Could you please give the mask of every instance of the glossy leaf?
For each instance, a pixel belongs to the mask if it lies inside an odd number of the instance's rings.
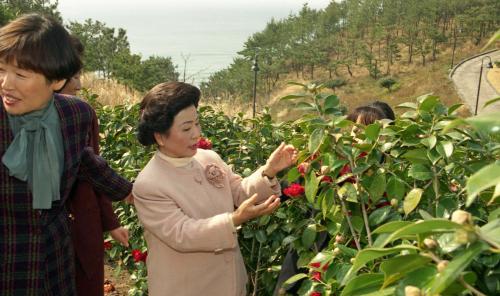
[[[445,219],[434,219],[432,220],[424,220],[420,221],[407,225],[391,234],[381,245],[384,246],[391,242],[402,238],[409,237],[413,237],[413,239],[416,235],[425,234],[427,235],[436,234],[454,232],[455,230],[463,228],[461,225]]]
[[[318,190],[321,178],[322,177],[317,177],[314,171],[312,169],[311,171],[307,176],[306,174],[305,193],[307,199],[311,204],[314,203],[315,198]]]
[[[408,174],[409,177],[412,177],[417,180],[425,181],[430,179],[433,177],[433,173],[431,171],[429,167],[423,164],[413,164],[410,168]]]
[[[467,248],[460,254],[454,257],[443,271],[438,274],[433,282],[430,286],[429,293],[432,295],[438,294],[445,290],[456,278],[460,276],[462,271],[469,266],[470,263],[483,251],[488,249],[488,246],[478,240],[477,242],[471,245]]]
[[[381,127],[379,123],[375,123],[368,125],[365,129],[365,134],[368,139],[372,141],[376,141],[379,135]]]
[[[315,130],[314,130],[311,135],[309,139],[309,143],[308,148],[310,154],[314,154],[319,147],[323,141],[324,137],[324,129],[320,128],[319,128]]]
[[[480,192],[490,187],[500,184],[500,163],[493,163],[484,167],[480,170],[469,177],[468,182],[467,180],[466,188],[468,195],[466,203],[466,206],[470,206]]]
[[[363,274],[349,281],[343,290],[340,296],[358,296],[377,291],[381,286],[383,282],[384,276],[381,274]]]
[[[354,277],[358,270],[362,268],[367,263],[381,257],[400,252],[404,250],[417,250],[418,248],[414,246],[410,245],[399,245],[392,248],[367,248],[359,251],[355,258],[353,265],[348,272],[345,277],[342,283],[343,285],[349,281]]]
[[[311,247],[314,242],[316,238],[317,233],[316,230],[316,225],[314,224],[310,224],[305,228],[303,233],[302,236],[302,243],[303,245],[306,249]]]
[[[408,255],[403,255],[394,257],[382,262],[380,266],[380,270],[384,273],[385,277],[384,282],[384,286],[387,286],[398,280],[407,274],[426,265],[427,263],[431,261],[431,258],[422,256],[418,254],[410,254]]]
[[[413,211],[418,205],[420,201],[421,197],[423,193],[423,190],[419,188],[414,188],[405,196],[403,205],[404,213],[407,215]]]

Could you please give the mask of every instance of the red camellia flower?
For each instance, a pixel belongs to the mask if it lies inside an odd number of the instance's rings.
[[[283,188],[283,193],[288,196],[294,198],[292,197],[297,197],[303,195],[305,191],[303,186],[299,184],[295,183],[292,183],[290,186],[284,189]]]
[[[318,268],[322,265],[321,264],[320,262],[314,262],[309,264],[310,266],[310,267],[314,268]]]
[[[145,262],[147,257],[147,251],[143,252],[137,249],[133,249],[135,250],[132,250],[132,255],[134,259],[134,262]]]
[[[201,149],[207,150],[212,149],[212,142],[207,138],[200,137],[200,138],[197,143],[197,147]]]
[[[307,162],[303,162],[297,166],[297,168],[299,172],[302,175],[300,176],[304,176],[307,172],[309,170],[310,164]]]
[[[326,264],[322,267],[323,272],[326,272],[328,270],[329,264],[328,263]]]
[[[324,182],[329,183],[333,183],[333,179],[329,176],[323,176],[323,178],[321,180],[322,184]]]
[[[313,271],[315,272],[312,272],[311,277],[312,280],[317,282],[321,281],[321,273],[317,271]]]
[[[312,291],[314,292],[311,292],[310,296],[322,296],[321,292],[316,291]]]
[[[112,243],[109,241],[104,241],[104,249],[106,250],[110,250],[112,247]]]

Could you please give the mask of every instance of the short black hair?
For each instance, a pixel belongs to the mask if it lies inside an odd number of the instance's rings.
[[[34,14],[28,14],[15,19],[4,26],[0,28],[0,59],[4,59],[6,63],[17,63],[17,67],[35,72],[44,75],[47,80],[51,81],[67,79],[71,77],[81,69],[82,65],[80,57],[69,33],[58,21],[51,17]]]
[[[141,144],[148,146],[156,143],[154,133],[168,133],[173,123],[175,116],[181,111],[191,106],[198,107],[198,103],[200,98],[200,91],[196,86],[181,82],[166,82],[154,86],[144,97],[140,104],[140,118],[137,133],[137,138]]]
[[[351,121],[356,123],[359,120],[361,124],[366,125],[372,124],[373,123],[377,120],[383,119],[385,118],[383,112],[377,108],[372,106],[362,106],[357,108],[347,116],[347,119]]]
[[[368,105],[371,106],[372,106],[378,109],[383,113],[385,117],[384,118],[390,119],[394,121],[395,120],[395,116],[394,112],[390,106],[386,103],[382,101],[378,101],[378,100]]]

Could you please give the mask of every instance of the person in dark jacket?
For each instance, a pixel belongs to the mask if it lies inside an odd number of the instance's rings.
[[[94,296],[102,296],[104,293],[104,258],[103,233],[108,231],[113,239],[119,242],[124,246],[128,246],[128,230],[121,226],[118,218],[114,211],[110,200],[97,192],[92,188],[92,184],[84,180],[79,180],[75,184],[67,206],[71,216],[71,221],[72,239],[75,252],[76,283],[77,295]],[[81,87],[80,74],[81,76],[81,69],[80,69],[69,79],[67,79],[63,88],[58,93],[72,96],[76,96]],[[98,119],[94,110],[92,110],[91,128],[88,139],[88,145],[93,148],[95,153],[99,155],[99,132]],[[72,40],[79,55],[83,56],[84,48],[82,43],[78,38],[73,36]]]
[[[96,191],[116,200],[124,199],[131,194],[131,184],[113,171],[101,157],[95,155],[87,140],[91,128],[92,110],[88,104],[76,98],[68,98],[55,93],[81,66],[80,58],[71,42],[69,33],[54,19],[34,14],[18,17],[0,29],[0,94],[2,101],[0,111],[0,295],[76,295],[75,282],[74,254],[70,232],[70,215],[67,209],[67,201],[76,180],[87,180]]]

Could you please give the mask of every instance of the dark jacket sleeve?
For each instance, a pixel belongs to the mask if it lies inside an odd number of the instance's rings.
[[[89,182],[97,192],[104,195],[111,200],[116,201],[126,198],[131,192],[132,188],[132,184],[116,173],[113,169],[109,167],[106,161],[101,157],[95,154],[91,147],[85,147],[82,153],[79,175],[80,178]]]
[[[110,200],[101,194],[96,194],[98,204],[100,211],[101,220],[102,226],[103,231],[109,231],[118,228],[120,225],[118,218],[114,212],[112,204]],[[98,120],[96,112],[92,108],[92,125],[89,137],[89,144],[93,149],[96,154],[100,154],[99,139],[99,129]]]
[[[111,201],[107,198],[99,194],[98,198],[99,208],[100,206],[101,219],[103,231],[110,231],[120,227],[120,223],[118,219],[118,218],[114,212]]]

